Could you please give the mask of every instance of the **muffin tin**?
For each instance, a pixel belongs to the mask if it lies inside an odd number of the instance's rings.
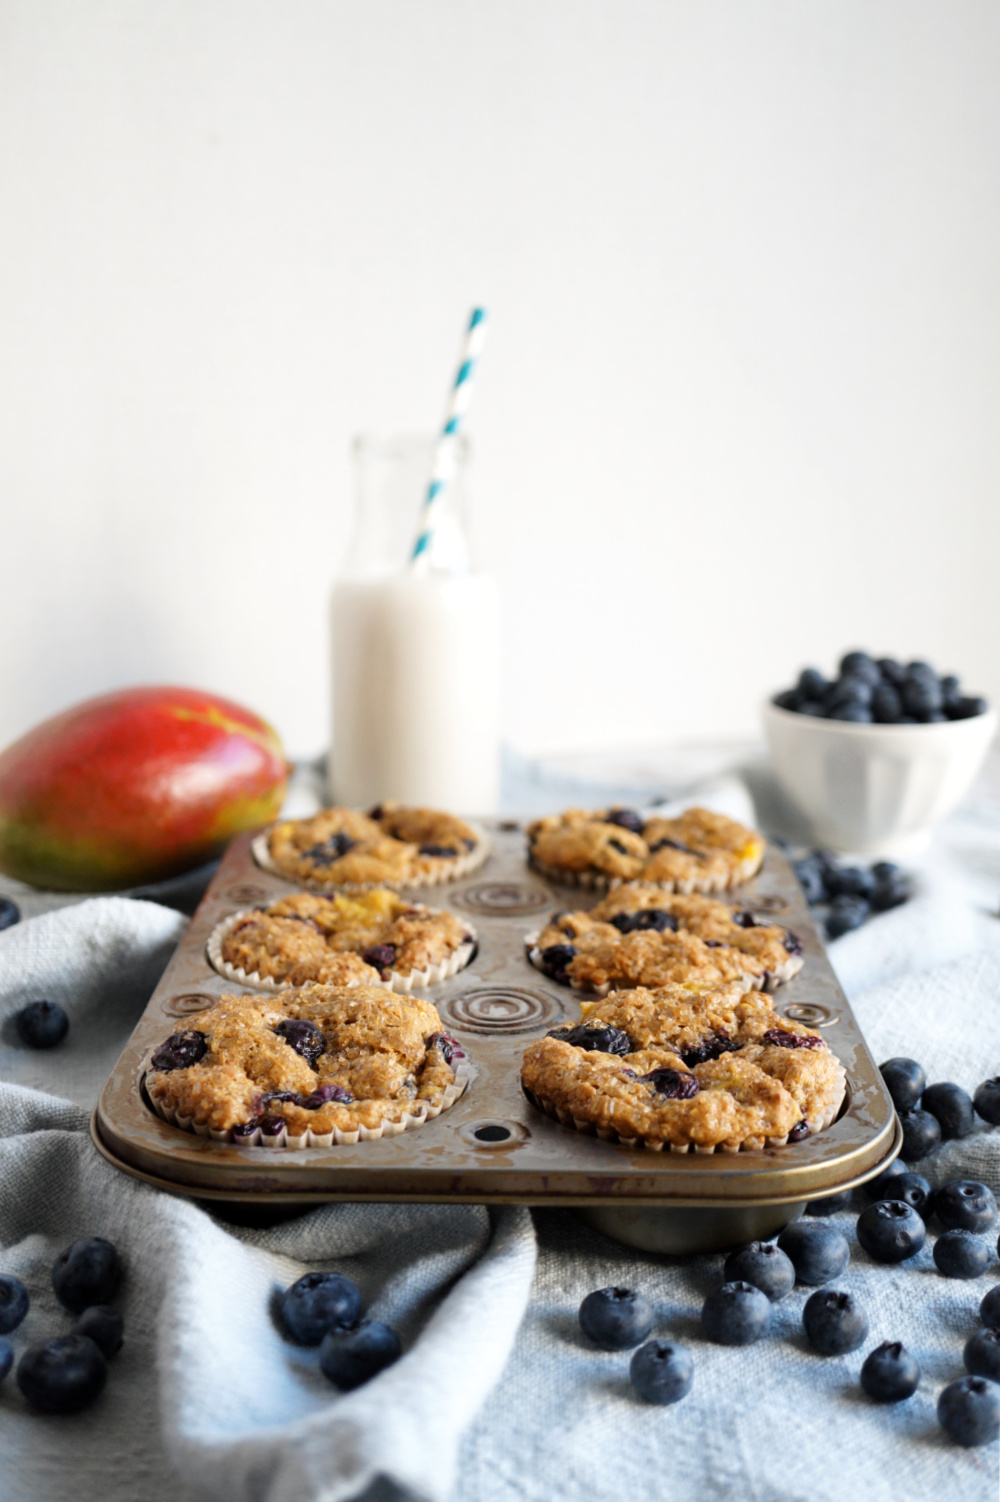
[[[899,1133],[890,1098],[833,972],[794,875],[780,851],[770,846],[760,874],[730,894],[741,905],[795,930],[803,944],[805,967],[773,997],[777,1012],[789,1020],[820,1028],[847,1070],[848,1088],[840,1118],[826,1132],[790,1146],[734,1155],[663,1155],[613,1144],[562,1127],[531,1106],[520,1091],[519,1064],[525,1045],[548,1030],[579,1019],[579,996],[533,970],[525,955],[525,936],[554,909],[588,905],[578,888],[561,887],[527,868],[523,828],[517,821],[488,822],[492,854],[474,874],[447,889],[446,907],[474,922],[480,948],[466,969],[426,992],[468,1055],[472,1081],[461,1100],[420,1131],[385,1140],[289,1152],[221,1143],[178,1130],[155,1116],[143,1091],[143,1063],[153,1046],[233,986],[213,969],[205,952],[209,935],[222,919],[239,909],[269,902],[298,888],[255,863],[249,835],[232,843],[103,1092],[91,1122],[94,1141],[117,1167],[165,1189],[203,1199],[267,1206],[302,1206],[329,1201],[410,1201],[512,1203],[581,1207],[590,1222],[619,1239],[659,1251],[691,1251],[771,1234],[799,1214],[805,1202],[858,1184],[880,1172],[899,1150]]]

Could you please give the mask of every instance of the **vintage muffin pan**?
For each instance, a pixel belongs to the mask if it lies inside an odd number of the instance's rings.
[[[731,894],[739,906],[792,929],[802,941],[805,965],[773,998],[779,1016],[820,1029],[846,1070],[847,1091],[839,1119],[824,1133],[790,1145],[731,1155],[655,1154],[565,1129],[528,1103],[521,1091],[518,1069],[525,1046],[552,1028],[580,1020],[580,996],[542,976],[528,961],[524,940],[555,909],[588,905],[578,889],[561,888],[526,865],[524,828],[516,821],[486,821],[491,850],[485,865],[448,888],[444,906],[474,923],[479,949],[465,969],[425,991],[468,1056],[468,1086],[456,1104],[419,1130],[390,1138],[279,1153],[260,1146],[239,1146],[181,1131],[155,1115],[143,1089],[143,1069],[151,1050],[189,1016],[235,988],[210,963],[206,947],[213,932],[230,915],[295,891],[295,885],[255,862],[249,835],[232,844],[100,1097],[91,1125],[96,1145],[115,1165],[158,1186],[200,1198],[280,1205],[337,1201],[443,1201],[577,1206],[599,1228],[634,1244],[667,1251],[693,1250],[772,1233],[799,1213],[804,1202],[862,1182],[881,1170],[899,1150],[893,1106],[834,974],[792,871],[780,851],[770,846],[760,873]]]

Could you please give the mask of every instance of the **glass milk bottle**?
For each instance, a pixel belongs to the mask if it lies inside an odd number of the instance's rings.
[[[333,734],[330,766],[332,796],[337,804],[363,807],[387,799],[467,814],[496,812],[499,798],[499,717],[500,617],[499,594],[493,579],[475,567],[467,526],[468,445],[462,436],[455,441],[455,472],[442,496],[431,548],[418,569],[410,561],[435,448],[430,438],[361,438],[355,441],[356,516],[347,558],[332,595]]]

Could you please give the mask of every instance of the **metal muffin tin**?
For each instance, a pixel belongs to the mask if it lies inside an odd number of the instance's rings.
[[[847,1070],[847,1096],[839,1120],[823,1134],[783,1148],[730,1154],[680,1155],[632,1149],[562,1127],[528,1104],[519,1087],[519,1061],[526,1045],[550,1029],[579,1019],[579,995],[541,976],[526,960],[524,938],[551,910],[592,906],[596,894],[549,882],[526,866],[524,829],[514,820],[487,823],[492,850],[487,862],[465,880],[434,889],[429,900],[475,920],[479,951],[465,971],[426,992],[470,1057],[473,1078],[465,1095],[436,1121],[392,1139],[299,1151],[222,1144],[169,1126],[155,1115],[143,1095],[142,1068],[151,1048],[233,986],[214,971],[207,958],[206,943],[215,924],[238,908],[267,903],[298,888],[254,863],[248,836],[233,842],[103,1092],[91,1122],[94,1141],[116,1166],[164,1189],[202,1199],[266,1206],[303,1206],[330,1201],[435,1201],[580,1207],[591,1224],[624,1241],[658,1251],[694,1251],[773,1233],[798,1215],[806,1202],[860,1184],[882,1170],[898,1152],[900,1136],[890,1099],[828,960],[794,874],[780,851],[770,846],[760,875],[731,893],[731,900],[799,934],[806,964],[773,998],[779,1016],[820,1029]],[[412,890],[414,900],[428,900],[427,890]]]

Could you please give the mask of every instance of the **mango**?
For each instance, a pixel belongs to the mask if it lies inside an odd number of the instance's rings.
[[[290,769],[275,731],[260,717],[230,701],[195,689],[157,686],[128,689],[85,701],[42,723],[0,753],[0,871],[34,885],[64,891],[107,891],[158,881],[193,868],[215,857],[235,835],[270,822],[280,810]]]

